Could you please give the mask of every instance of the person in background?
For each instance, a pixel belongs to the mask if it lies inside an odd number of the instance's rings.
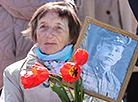
[[[92,17],[104,23],[106,23],[118,28],[122,29],[126,31],[134,34],[136,30],[137,26],[137,21],[136,18],[137,18],[138,20],[138,16],[135,18],[136,14],[138,13],[133,13],[129,4],[129,2],[132,2],[134,6],[132,7],[137,8],[137,0],[87,0],[87,2],[84,0],[74,0],[77,6],[78,10],[79,17],[82,23],[84,23],[85,17],[88,16]],[[125,101],[126,99],[126,95],[124,97]],[[135,10],[136,12],[138,11],[136,8]],[[135,70],[138,70],[138,68],[135,68]],[[126,94],[128,93],[124,93]],[[134,15],[135,14],[135,16]]]
[[[69,60],[72,55],[73,51],[73,48],[78,38],[81,27],[81,23],[75,12],[73,8],[67,5],[67,3],[63,2],[49,2],[49,3],[42,5],[33,15],[29,23],[29,27],[27,30],[23,31],[23,34],[26,34],[31,37],[32,41],[35,43],[34,45],[29,52],[26,58],[24,58],[24,59],[14,63],[7,67],[4,71],[4,84],[1,97],[1,102],[40,102],[38,101],[45,102],[61,102],[61,101],[56,93],[52,90],[50,86],[46,88],[42,85],[46,83],[41,84],[36,87],[29,89],[25,89],[21,83],[21,76],[23,76],[26,72],[30,71],[35,62],[41,63],[43,65],[48,69],[48,65],[44,63],[49,63],[49,61],[51,66],[48,71],[52,71],[51,67],[52,68],[54,67],[55,71],[56,72],[60,72],[60,67],[65,63],[60,63],[61,61],[65,62]],[[52,62],[56,63],[59,65],[58,66],[52,66]]]
[[[138,99],[137,95],[138,93],[138,79],[137,81],[138,77],[138,59],[136,63],[132,74],[127,88],[127,98],[125,102],[136,102]],[[134,15],[135,15],[136,20],[138,21],[138,9],[137,4],[138,6],[138,0],[128,0],[130,6],[132,10]],[[137,26],[136,33],[134,34],[138,35],[138,28]]]
[[[53,1],[64,1],[75,8],[75,4],[73,4],[73,0],[0,0],[0,37],[1,35],[0,42],[0,88],[2,91],[3,81],[3,72],[6,67],[12,63],[22,59],[25,58],[28,52],[33,45],[34,44],[32,41],[21,34],[21,31],[25,30],[28,26],[28,23],[36,9],[42,5],[48,2]]]
[[[89,16],[94,18],[102,22],[109,24],[118,28],[120,28],[131,33],[135,33],[136,27],[137,27],[137,23],[132,11],[127,0],[87,0],[87,2],[84,0],[74,0],[77,6],[78,10],[78,15],[82,23],[84,22],[86,16]]]

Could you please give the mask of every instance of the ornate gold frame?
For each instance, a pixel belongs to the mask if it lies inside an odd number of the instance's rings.
[[[83,27],[81,31],[78,39],[76,44],[74,48],[73,54],[74,56],[74,54],[78,48],[80,48],[82,42],[88,27],[89,23],[91,23],[95,25],[99,26],[108,30],[110,30],[117,33],[128,37],[137,41],[138,41],[138,36],[134,34],[130,33],[120,29],[107,24],[101,22],[95,19],[90,17],[86,17],[85,20],[84,25],[83,23]],[[135,50],[134,48],[134,53],[130,62],[129,67],[126,73],[121,89],[117,98],[117,100],[107,97],[97,93],[93,92],[89,90],[85,89],[85,93],[89,95],[93,96],[106,101],[113,102],[121,102],[122,99],[128,84],[130,78],[133,71],[133,69],[135,65],[138,55],[138,46],[137,44]],[[72,56],[70,60],[71,61],[73,62],[74,61],[73,56]]]

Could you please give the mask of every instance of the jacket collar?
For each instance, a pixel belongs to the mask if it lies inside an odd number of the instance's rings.
[[[30,68],[29,69],[33,67],[31,66],[35,64],[35,62],[39,62],[37,58],[37,56],[35,52],[38,46],[38,44],[34,44],[34,45],[29,52],[27,56],[26,64],[26,68]]]

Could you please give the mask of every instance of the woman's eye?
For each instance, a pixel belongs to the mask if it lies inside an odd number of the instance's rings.
[[[61,29],[62,29],[60,26],[56,28]]]
[[[59,26],[55,27],[56,31],[57,30],[63,29]]]
[[[43,25],[41,26],[40,27],[41,32],[42,31],[46,31],[48,28],[48,26]]]
[[[55,29],[54,30],[58,33],[62,32],[63,29],[61,28],[63,27],[57,26],[53,28]]]
[[[39,28],[45,28],[47,27],[43,25]]]
[[[45,28],[45,26],[40,27],[43,28]]]

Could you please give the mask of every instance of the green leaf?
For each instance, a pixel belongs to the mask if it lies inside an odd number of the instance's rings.
[[[52,90],[56,92],[61,100],[63,101],[61,102],[71,102],[65,91],[61,88],[55,85],[53,85],[50,81],[50,83]]]
[[[58,84],[62,87],[63,87],[62,83],[55,77],[51,76],[49,76],[49,78],[56,82]]]
[[[75,102],[73,95],[71,91],[67,82],[66,80],[65,82],[67,87],[73,100],[72,102]]]
[[[82,102],[84,98],[84,90],[82,84],[82,79],[80,76],[81,82],[81,88],[79,85],[79,81],[80,83],[79,79],[74,82],[73,83],[75,98],[75,100],[72,95],[73,100],[72,101],[70,100],[65,88],[61,82],[56,78],[52,76],[49,77],[49,78],[55,81],[61,88],[60,88],[55,85],[53,85],[50,81],[50,84],[52,88],[52,90],[56,92],[59,96],[60,99],[64,102]]]

